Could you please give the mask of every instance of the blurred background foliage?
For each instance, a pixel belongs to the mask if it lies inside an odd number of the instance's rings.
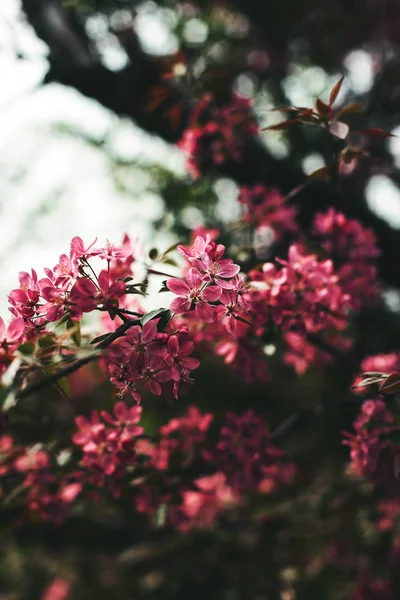
[[[183,134],[193,105],[207,91],[223,105],[233,90],[253,100],[255,112],[262,128],[282,120],[283,115],[271,109],[289,105],[312,106],[318,95],[325,99],[342,73],[346,76],[339,103],[360,102],[366,110],[354,120],[355,127],[378,126],[400,134],[400,3],[396,0],[233,0],[185,2],[173,1],[87,0],[3,0],[0,7],[1,149],[0,252],[2,307],[18,271],[53,263],[75,234],[89,241],[97,235],[118,242],[125,231],[145,245],[166,248],[176,240],[187,240],[195,226],[218,227],[233,256],[248,267],[254,259],[251,234],[238,228],[238,184],[266,183],[289,193],[303,182],[307,174],[331,161],[331,148],[319,130],[302,126],[247,139],[242,164],[211,167],[195,182],[185,170],[185,158],[174,144]],[[211,598],[226,600],[349,599],[355,571],[346,551],[368,557],[374,573],[398,581],[398,574],[387,559],[387,536],[375,530],[376,501],[369,488],[346,477],[347,451],[341,444],[341,430],[349,430],[360,405],[348,391],[362,355],[398,350],[400,329],[400,142],[395,138],[368,142],[372,158],[342,178],[339,193],[322,181],[306,187],[293,197],[303,225],[309,225],[315,212],[332,204],[375,230],[381,250],[380,271],[385,290],[379,306],[360,315],[352,325],[356,345],[352,355],[300,378],[281,364],[273,335],[265,343],[276,350],[268,359],[273,380],[267,385],[247,385],[213,357],[205,357],[190,393],[177,405],[146,399],[146,418],[150,429],[193,402],[217,415],[230,408],[240,411],[251,405],[267,416],[272,431],[294,414],[296,423],[278,439],[299,467],[300,478],[292,488],[268,497],[250,515],[244,510],[227,516],[215,530],[182,536],[132,515],[130,501],[116,509],[112,502],[93,507],[91,517],[77,515],[60,528],[40,523],[15,523],[12,512],[0,525],[0,600],[36,600],[55,576],[69,581],[72,599]],[[72,381],[76,404],[46,393],[26,404],[23,420],[12,424],[28,442],[32,433],[47,438],[55,423],[72,423],[74,412],[109,403],[106,386],[92,370]],[[268,258],[273,258],[280,248],[272,247]],[[248,250],[238,252],[245,238]]]

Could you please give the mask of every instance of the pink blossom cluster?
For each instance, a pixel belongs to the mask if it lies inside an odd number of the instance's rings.
[[[200,363],[198,359],[190,356],[194,349],[194,343],[187,339],[187,328],[182,327],[170,333],[160,333],[156,330],[159,319],[147,322],[144,326],[134,326],[129,329],[123,339],[116,341],[109,350],[106,358],[112,382],[121,394],[130,393],[139,404],[143,390],[146,389],[156,396],[160,396],[167,382],[172,382],[173,394],[177,399],[181,383],[191,383],[190,372],[198,367]]]
[[[237,499],[231,488],[227,485],[225,475],[221,473],[196,477],[195,464],[202,463],[202,452],[213,417],[210,413],[202,414],[196,406],[188,406],[185,416],[175,418],[160,428],[160,438],[157,444],[145,439],[138,441],[138,452],[148,459],[148,464],[161,479],[157,487],[151,479],[141,485],[136,496],[136,507],[138,511],[154,517],[161,506],[165,508],[166,513],[165,518],[168,523],[184,531],[200,526],[211,526],[219,514],[229,505],[237,503]],[[187,476],[178,481],[170,471],[171,465],[182,464],[184,476],[186,470]]]
[[[205,442],[208,430],[213,419],[213,415],[209,413],[202,414],[196,406],[190,405],[186,410],[186,414],[182,417],[176,417],[160,428],[160,441],[156,444],[144,439],[138,443],[138,451],[148,456],[151,466],[160,471],[166,471],[173,460],[178,457],[182,463],[187,466],[191,464],[198,456],[204,442]]]
[[[400,426],[394,425],[394,417],[382,400],[367,400],[362,404],[361,411],[354,424],[355,434],[345,433],[345,439],[343,443],[350,447],[351,468],[355,474],[365,477],[375,485],[383,488],[389,493],[395,491],[399,486],[395,476],[395,460],[398,446],[392,435],[400,435]]]
[[[269,380],[269,373],[260,343],[260,339],[255,336],[251,326],[241,321],[237,321],[235,335],[228,332],[222,321],[207,323],[198,319],[193,311],[184,315],[184,322],[188,325],[191,337],[196,347],[201,354],[211,352],[223,358],[225,364],[229,366],[241,378],[248,383],[256,381],[265,382]]]
[[[171,278],[166,281],[168,289],[178,296],[171,304],[170,309],[177,314],[187,313],[193,307],[197,317],[207,323],[213,323],[217,321],[223,321],[228,332],[235,336],[238,327],[237,320],[243,319],[248,311],[248,289],[243,279],[238,274],[240,270],[239,265],[234,264],[232,260],[223,258],[225,247],[221,244],[216,244],[207,234],[206,238],[197,236],[191,249],[178,245],[178,250],[189,262],[192,266],[189,270],[185,279]]]
[[[19,481],[19,493],[23,498],[24,506],[30,511],[37,513],[42,519],[60,523],[64,520],[72,503],[82,490],[82,486],[74,474],[63,475],[56,473],[56,467],[52,462],[48,453],[41,447],[28,448],[17,444],[10,435],[2,435],[0,439],[0,476],[7,487],[7,481]]]
[[[95,241],[87,249],[80,237],[75,237],[71,242],[69,257],[65,254],[61,255],[58,263],[53,269],[45,268],[46,277],[39,279],[36,271],[32,270],[30,274],[22,271],[19,275],[20,288],[12,290],[9,296],[10,310],[15,317],[24,319],[26,336],[34,337],[50,323],[60,320],[67,313],[72,320],[79,321],[83,314],[99,309],[106,310],[118,307],[119,301],[126,293],[126,284],[119,276],[132,275],[131,265],[133,261],[132,247],[127,235],[122,246],[118,247],[108,242],[102,247],[94,247]],[[88,261],[94,256],[107,264],[95,278]]]
[[[301,246],[294,244],[289,247],[288,261],[277,259],[280,268],[274,263],[265,263],[260,271],[254,269],[249,275],[252,286],[252,291],[250,299],[251,312],[253,316],[256,332],[261,335],[266,325],[271,320],[278,325],[285,331],[296,331],[302,334],[322,332],[331,328],[339,330],[345,329],[347,325],[347,315],[350,303],[350,296],[344,292],[340,285],[331,260],[319,261],[315,255],[305,253]]]
[[[203,170],[205,164],[220,165],[229,161],[237,162],[241,160],[244,147],[244,141],[247,137],[257,135],[259,128],[251,111],[251,101],[233,93],[230,103],[222,107],[218,106],[210,94],[205,94],[197,103],[192,113],[189,124],[179,145],[188,155],[188,168],[196,178]]]
[[[311,365],[316,366],[320,366],[332,363],[334,360],[334,356],[328,349],[324,350],[323,347],[319,347],[305,339],[304,335],[294,331],[284,332],[283,337],[285,344],[285,349],[283,357],[283,362],[288,365],[292,366],[298,375],[303,375]],[[344,354],[351,348],[352,343],[351,339],[343,336],[342,332],[326,331],[323,336],[323,341],[327,348],[333,348],[340,351]]]
[[[299,230],[296,221],[296,208],[287,204],[286,200],[281,194],[277,188],[268,188],[261,184],[251,187],[240,187],[238,200],[244,206],[244,217],[246,221],[255,225],[257,229],[267,226],[274,233],[274,241],[282,238],[285,233],[295,233]]]
[[[374,578],[366,571],[361,573],[353,591],[352,600],[394,600],[395,598],[390,583],[380,578]]]
[[[376,299],[379,289],[377,278],[377,258],[379,254],[375,236],[371,229],[364,228],[357,220],[348,218],[343,214],[331,207],[326,213],[320,213],[316,215],[312,232],[334,263],[341,287],[344,291],[350,295],[352,308],[356,310],[368,305]]]
[[[83,481],[99,487],[107,487],[116,498],[121,494],[120,481],[125,475],[127,470],[136,464],[136,438],[142,434],[144,430],[139,424],[142,410],[139,406],[128,407],[125,403],[120,401],[114,405],[113,416],[105,411],[98,412],[94,410],[90,418],[78,416],[76,420],[77,431],[72,438],[73,443],[81,448],[83,455],[80,465],[84,474]]]
[[[248,492],[270,493],[276,486],[289,483],[294,478],[294,465],[286,460],[283,452],[272,444],[268,429],[262,419],[249,410],[241,416],[231,412],[226,414],[216,444],[208,434],[213,415],[209,413],[203,414],[194,406],[189,406],[185,416],[173,419],[160,429],[160,439],[158,443],[143,439],[137,443],[138,452],[148,457],[148,463],[162,478],[162,485],[157,487],[149,481],[140,487],[136,499],[137,510],[153,516],[162,504],[166,507],[168,515],[167,520],[184,531],[200,526],[210,526],[225,508],[243,503]],[[171,466],[180,463],[189,476],[177,483],[170,471]],[[193,478],[196,467],[211,474]]]
[[[225,421],[220,431],[218,440],[214,448],[205,452],[205,458],[213,462],[220,472],[224,473],[228,483],[236,493],[241,495],[251,490],[267,493],[271,492],[277,485],[289,483],[293,478],[295,471],[293,463],[285,462],[283,451],[272,444],[269,430],[261,417],[258,416],[250,409],[241,415],[228,411],[225,416]]]

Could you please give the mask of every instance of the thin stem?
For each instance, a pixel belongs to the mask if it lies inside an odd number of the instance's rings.
[[[272,440],[276,439],[281,436],[285,433],[298,421],[300,417],[300,413],[293,413],[288,417],[272,431],[270,435],[270,439]]]

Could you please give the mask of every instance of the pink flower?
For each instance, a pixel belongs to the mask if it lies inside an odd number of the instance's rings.
[[[213,475],[202,477],[194,481],[198,491],[190,490],[183,492],[182,512],[184,516],[183,520],[179,525],[179,529],[186,532],[194,527],[210,527],[221,512],[227,508],[238,504],[239,498],[232,488],[227,484],[225,474],[218,472]]]
[[[162,390],[161,383],[171,380],[172,376],[170,367],[159,357],[154,355],[149,357],[146,353],[144,359],[144,363],[139,371],[135,372],[138,364],[137,357],[132,354],[131,363],[132,372],[130,377],[132,381],[136,383],[140,382],[154,394],[160,397]]]
[[[131,254],[131,250],[130,245],[125,244],[124,246],[120,247],[116,246],[114,243],[110,243],[108,239],[104,247],[98,250],[99,257],[104,260],[110,261],[114,259],[125,259]]]
[[[255,415],[254,411],[248,410],[241,416],[231,412],[226,412],[225,423],[221,429],[219,439],[214,450],[204,452],[204,457],[216,465],[218,469],[226,475],[228,484],[238,493],[245,493],[252,489],[267,492],[271,491],[279,483],[285,483],[293,477],[295,467],[283,460],[283,452],[271,443],[268,429],[261,418]]]
[[[109,274],[106,270],[102,270],[98,277],[98,286],[85,276],[78,279],[71,291],[69,299],[71,304],[74,305],[71,309],[71,317],[75,319],[80,318],[81,312],[91,312],[101,305],[105,308],[111,307],[119,298],[125,294],[126,290],[126,284],[122,281],[116,281],[110,284],[110,279]]]
[[[93,248],[93,247],[97,241],[97,237],[86,249],[83,240],[77,236],[72,239],[70,246],[70,256],[71,260],[75,263],[81,258],[86,259],[90,257],[95,256],[99,254],[99,250]]]
[[[174,381],[179,381],[183,369],[194,370],[200,365],[200,361],[198,359],[188,356],[193,352],[194,344],[192,341],[187,341],[182,344],[179,343],[179,339],[176,335],[172,335],[168,340],[168,353],[165,357],[165,361],[171,368],[171,376]]]
[[[198,317],[206,322],[213,322],[214,318],[214,309],[209,304],[209,302],[214,302],[218,300],[221,294],[221,289],[216,286],[208,286],[195,268],[191,268],[186,277],[186,281],[175,278],[166,280],[168,289],[178,296],[171,304],[170,308],[174,313],[181,314],[187,312],[191,309],[193,303],[195,306],[195,312]]]
[[[25,325],[24,319],[22,317],[18,317],[12,320],[7,329],[3,319],[0,316],[0,348],[6,351],[13,349],[15,349],[17,345],[21,343],[23,340]]]
[[[60,578],[55,578],[52,582],[46,589],[44,593],[41,598],[41,600],[67,600],[70,594],[70,584],[66,581]]]

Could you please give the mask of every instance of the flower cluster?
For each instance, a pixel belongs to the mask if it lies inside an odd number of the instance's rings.
[[[80,237],[75,237],[71,242],[69,257],[65,254],[61,255],[58,264],[52,269],[45,268],[46,277],[39,280],[36,271],[32,270],[30,274],[22,271],[19,275],[20,287],[11,291],[9,298],[11,312],[15,317],[24,318],[26,330],[35,336],[50,323],[60,320],[67,313],[72,320],[79,321],[83,314],[97,309],[106,310],[118,307],[120,298],[127,292],[126,283],[119,278],[120,272],[132,274],[130,267],[133,261],[132,250],[127,236],[122,247],[117,247],[107,242],[104,247],[95,248],[93,243],[86,249]],[[93,280],[89,259],[95,256],[106,263],[106,267]],[[125,261],[125,267],[121,269],[121,261]]]
[[[5,483],[4,489],[0,486],[0,499],[7,486],[7,482],[19,481],[18,493],[23,497],[23,504],[29,511],[37,513],[44,520],[50,520],[56,523],[61,523],[65,518],[73,501],[81,492],[82,486],[75,473],[64,475],[56,472],[56,466],[52,462],[48,453],[41,446],[36,446],[30,449],[17,443],[10,435],[2,435],[0,439],[0,476]]]
[[[367,306],[376,299],[379,289],[377,281],[377,269],[376,262],[379,254],[374,233],[369,229],[365,228],[356,220],[347,218],[344,214],[338,212],[331,208],[325,213],[318,213],[315,218],[313,230],[313,234],[318,240],[321,246],[328,254],[333,261],[335,265],[340,284],[343,290],[350,295],[352,308],[358,310],[363,306]]]
[[[205,441],[208,430],[213,419],[213,415],[210,413],[202,414],[196,406],[191,405],[186,409],[186,414],[182,417],[176,417],[160,428],[160,441],[156,444],[152,443],[147,440],[141,440],[138,444],[138,451],[148,456],[150,461],[151,466],[160,471],[165,471],[173,460],[180,456],[181,463],[187,466],[191,464],[199,454],[202,445]]]
[[[192,113],[189,124],[179,145],[188,155],[188,168],[195,177],[199,176],[206,164],[217,165],[232,161],[237,163],[241,160],[244,147],[244,140],[249,136],[254,136],[258,133],[259,128],[251,111],[249,100],[234,94],[230,103],[222,107],[218,106],[211,95],[206,94],[199,100]]]
[[[111,381],[117,388],[120,394],[130,393],[140,404],[142,391],[146,389],[155,395],[160,396],[166,382],[173,382],[173,394],[177,398],[181,382],[190,382],[190,372],[198,367],[200,363],[198,359],[190,356],[194,348],[194,343],[187,339],[187,330],[183,327],[170,334],[157,332],[158,318],[141,326],[137,325],[130,328],[122,340],[116,341],[111,347],[106,359],[111,377]]]
[[[394,600],[394,595],[389,582],[379,578],[373,578],[365,569],[359,576],[359,578],[354,588],[352,596],[352,600]]]
[[[138,425],[141,415],[141,406],[128,407],[124,402],[117,402],[114,407],[114,417],[105,411],[94,411],[89,419],[80,415],[76,419],[77,432],[73,436],[72,440],[75,445],[81,447],[83,455],[81,465],[89,483],[99,487],[107,486],[115,497],[120,496],[120,480],[124,477],[126,470],[135,465],[136,459],[136,438],[143,433],[143,428]]]
[[[259,184],[252,187],[240,187],[238,200],[244,206],[244,217],[246,221],[255,225],[258,231],[266,227],[270,230],[274,241],[281,239],[285,233],[295,233],[298,229],[296,221],[296,207],[288,205],[286,201],[277,188],[268,188],[263,185]]]
[[[293,367],[295,371],[298,375],[303,375],[311,365],[318,366],[329,364],[334,361],[334,355],[327,349],[325,351],[323,347],[319,347],[305,339],[303,334],[293,331],[288,331],[283,333],[283,339],[285,343],[285,350],[283,358],[284,363]],[[345,353],[351,348],[352,343],[351,339],[343,336],[342,332],[328,331],[324,333],[323,341],[327,348],[334,348],[335,350]]]
[[[251,271],[250,277],[253,288],[250,303],[257,333],[262,334],[266,323],[271,319],[284,330],[292,330],[301,333],[317,333],[331,328],[342,330],[347,326],[347,313],[350,301],[349,295],[343,291],[334,272],[332,260],[318,261],[315,255],[305,254],[300,245],[294,244],[289,247],[288,261],[277,259],[281,269],[272,263],[265,263],[260,271]]]
[[[394,419],[392,414],[387,408],[384,402],[380,400],[369,400],[363,403],[360,413],[354,424],[355,434],[346,433],[344,443],[350,447],[351,468],[355,474],[367,478],[375,485],[385,488],[387,492],[398,489],[398,483],[395,476],[395,458],[397,454],[397,445],[393,439],[393,435],[400,432],[400,427],[394,425]]]
[[[225,474],[228,483],[237,494],[242,494],[251,490],[267,493],[271,492],[278,483],[288,483],[294,476],[294,465],[284,461],[284,452],[272,444],[269,431],[262,419],[250,409],[241,415],[231,412],[226,413],[225,422],[219,433],[219,439],[216,444],[215,448],[205,452],[205,458],[213,462],[219,471]]]
[[[239,265],[234,264],[232,260],[222,258],[226,248],[220,244],[216,244],[207,234],[206,238],[197,236],[191,249],[178,245],[178,250],[189,262],[192,266],[187,273],[185,280],[174,278],[168,279],[166,283],[169,290],[178,296],[172,303],[170,308],[174,313],[181,314],[186,313],[193,307],[198,318],[204,322],[211,323],[218,321],[223,321],[228,332],[235,336],[237,329],[237,320],[242,319],[248,311],[248,290],[242,278],[238,276],[240,269]]]

